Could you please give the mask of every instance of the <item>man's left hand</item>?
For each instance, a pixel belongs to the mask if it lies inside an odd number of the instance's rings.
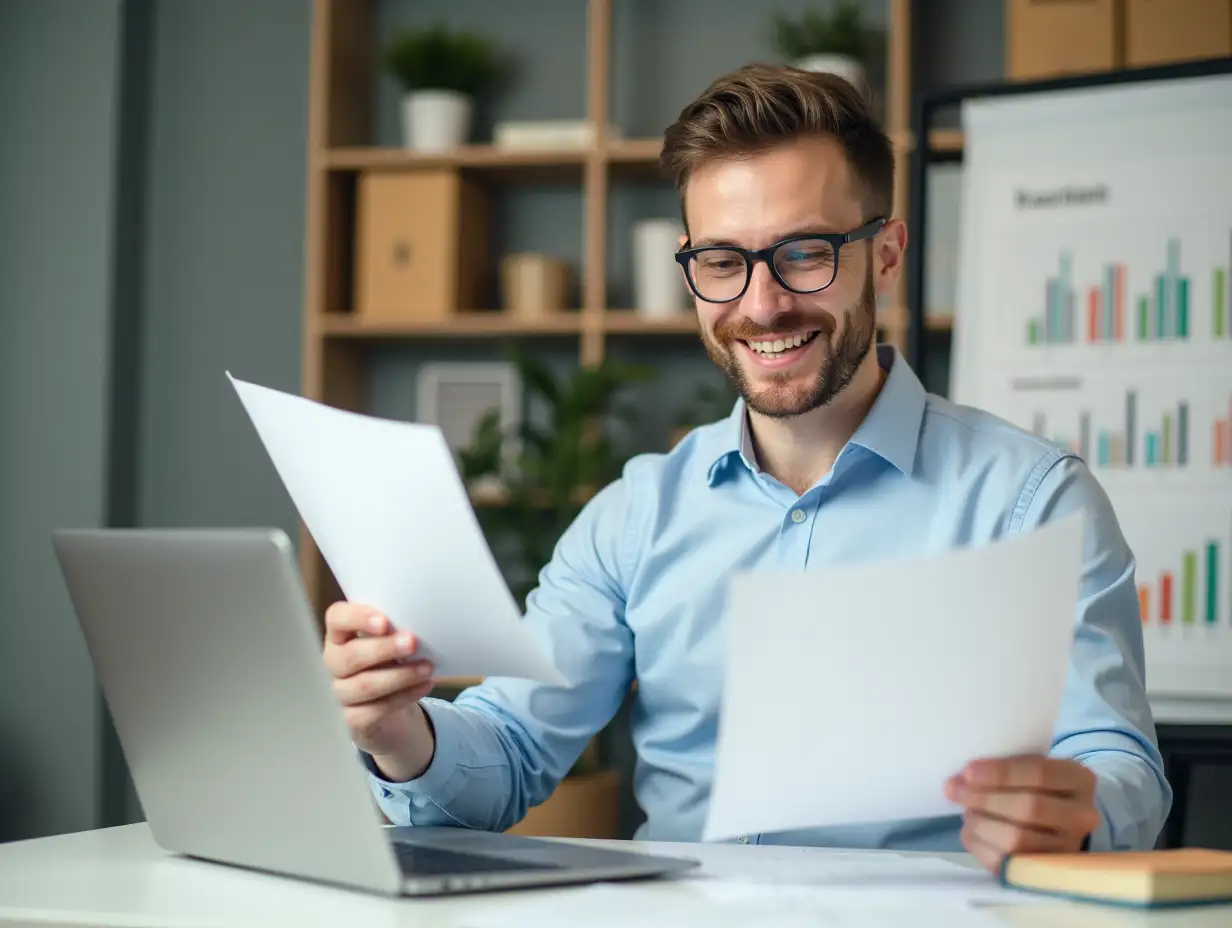
[[[1096,776],[1078,761],[1033,755],[975,761],[946,783],[946,797],[964,806],[964,825],[961,836],[964,847],[992,872],[998,872],[1003,858],[1012,853],[1080,851],[1087,836],[1097,828],[1101,820],[1094,802]]]

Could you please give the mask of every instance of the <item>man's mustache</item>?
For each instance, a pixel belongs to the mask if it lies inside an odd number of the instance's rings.
[[[761,325],[743,317],[726,321],[716,326],[715,333],[716,338],[722,341],[739,340],[757,340],[771,334],[818,330],[821,335],[828,337],[834,332],[836,325],[834,317],[827,313],[808,314],[797,312],[789,312],[776,317],[770,327]]]

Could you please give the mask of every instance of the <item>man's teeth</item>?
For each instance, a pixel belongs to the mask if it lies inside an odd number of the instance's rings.
[[[798,347],[812,339],[816,333],[794,335],[786,339],[778,339],[771,341],[748,341],[749,346],[758,353],[769,357],[774,357],[783,352]]]

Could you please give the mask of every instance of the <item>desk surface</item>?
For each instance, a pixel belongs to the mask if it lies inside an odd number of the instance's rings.
[[[515,914],[519,906],[535,905],[585,888],[531,890],[431,899],[390,899],[166,855],[155,845],[145,824],[0,845],[0,925],[155,926],[162,928],[244,925],[361,925],[365,928],[404,926],[451,927],[473,913]],[[1226,928],[1232,924],[1232,906],[1150,913],[1060,902],[995,907],[986,911],[1009,928],[1127,928]],[[695,898],[687,880],[628,884],[627,889],[652,897]],[[686,853],[706,863],[707,847],[623,842],[595,842],[650,852]],[[858,912],[847,908],[843,925],[863,924]],[[969,864],[962,855],[940,855]],[[874,913],[869,913],[868,923],[877,924]]]

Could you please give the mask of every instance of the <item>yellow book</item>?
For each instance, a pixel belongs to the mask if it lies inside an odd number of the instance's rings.
[[[1155,907],[1223,903],[1232,904],[1232,852],[1197,848],[1180,848],[1142,852],[1110,852],[1059,854],[1042,853],[1011,855],[1002,864],[1000,880],[1007,887],[1079,900],[1140,907]]]

